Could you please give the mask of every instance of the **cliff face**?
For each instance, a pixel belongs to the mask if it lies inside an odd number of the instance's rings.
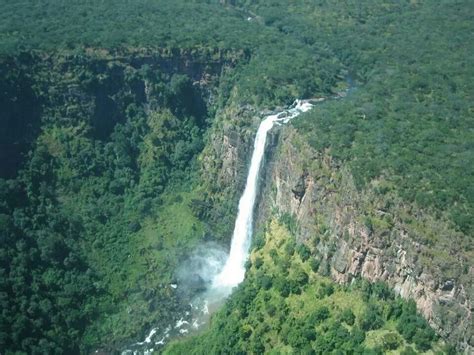
[[[441,218],[436,218],[403,203],[391,190],[389,185],[383,180],[376,181],[362,191],[356,189],[349,172],[335,163],[327,156],[318,154],[300,139],[292,127],[285,127],[279,136],[276,153],[268,157],[266,175],[257,218],[257,227],[262,225],[272,213],[293,215],[299,227],[298,237],[300,242],[313,244],[318,252],[312,256],[320,260],[319,272],[332,277],[336,282],[347,283],[358,276],[373,281],[381,280],[387,282],[401,297],[414,299],[419,310],[441,336],[458,345],[459,349],[468,353],[473,350],[472,300],[473,296],[472,282],[474,271],[469,264],[469,254],[459,247],[461,235],[455,231]]]
[[[245,186],[246,177],[248,165],[250,161],[254,136],[260,120],[255,109],[249,105],[241,105],[235,97],[239,93],[233,92],[227,106],[219,110],[216,114],[215,120],[208,133],[206,146],[201,155],[202,168],[201,173],[204,193],[203,200],[207,208],[206,215],[213,237],[219,239],[230,240],[231,238],[237,212],[238,200]]]
[[[106,141],[117,123],[125,122],[130,104],[145,106],[148,111],[167,105],[188,108],[187,115],[206,118],[208,108],[216,104],[217,90],[221,74],[230,70],[239,61],[246,60],[246,55],[243,51],[197,50],[155,50],[147,49],[116,52],[96,49],[85,49],[80,51],[60,53],[27,52],[14,56],[0,58],[0,88],[4,94],[0,100],[1,115],[0,120],[0,177],[13,178],[23,163],[25,155],[40,132],[40,127],[49,124],[76,123],[83,120],[90,124],[94,138]],[[183,89],[183,81],[175,80],[174,88],[184,92],[182,102],[166,102],[165,88],[160,83],[173,81],[173,76],[186,76],[188,87]]]

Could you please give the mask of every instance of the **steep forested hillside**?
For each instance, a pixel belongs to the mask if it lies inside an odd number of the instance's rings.
[[[333,352],[363,354],[374,354],[390,352],[408,354],[430,350],[451,352],[452,348],[440,346],[434,332],[416,310],[416,304],[404,302],[382,283],[371,284],[365,281],[358,280],[347,287],[336,286],[328,279],[318,274],[319,262],[311,257],[316,250],[303,245],[296,245],[294,236],[290,231],[296,232],[296,223],[289,215],[283,215],[280,221],[272,220],[267,227],[264,235],[259,236],[249,262],[246,278],[213,320],[211,329],[196,337],[173,344],[166,350],[165,354],[203,354],[208,353],[237,354],[286,353],[325,354]]]
[[[157,59],[143,57],[134,59],[151,63],[133,66],[128,60],[112,61],[87,56],[42,58],[30,56],[26,59],[34,67],[24,68],[23,58],[15,59],[15,64],[30,75],[42,103],[40,131],[26,122],[23,131],[29,130],[37,136],[26,148],[30,150],[16,179],[1,179],[2,207],[2,347],[7,349],[49,353],[78,352],[81,345],[91,344],[100,345],[105,337],[119,338],[132,335],[140,327],[135,317],[166,318],[167,312],[178,301],[166,289],[158,286],[169,280],[180,255],[202,234],[201,225],[192,215],[186,203],[192,194],[195,156],[202,148],[207,116],[205,97],[185,73],[168,75],[153,70]],[[178,228],[168,215],[177,210],[184,222]],[[6,127],[19,116],[12,112]],[[8,92],[12,101],[23,94]],[[35,102],[22,103],[27,107]],[[181,247],[168,247],[167,243]],[[10,167],[4,159],[3,166]],[[97,325],[89,328],[99,318]]]
[[[121,351],[157,323],[171,324],[188,305],[190,295],[175,290],[176,269],[202,241],[229,242],[255,128],[264,112],[289,104],[296,98],[332,97],[350,87],[347,97],[322,103],[292,123],[301,140],[317,153],[305,156],[308,166],[325,166],[323,159],[349,173],[360,193],[374,189],[385,205],[381,219],[375,206],[364,220],[368,230],[390,233],[400,218],[408,225],[409,237],[421,245],[420,266],[451,265],[437,269],[439,287],[453,284],[453,294],[462,289],[463,306],[448,298],[436,324],[450,328],[439,337],[416,312],[414,303],[402,301],[383,282],[372,284],[358,278],[351,286],[335,285],[319,251],[300,231],[296,217],[275,211],[260,217],[261,236],[248,267],[248,277],[211,322],[211,329],[200,337],[169,347],[168,352],[226,352],[299,351],[326,353],[333,351],[455,351],[473,346],[471,318],[474,189],[473,64],[473,3],[469,1],[273,1],[139,0],[99,1],[23,0],[0,3],[0,330],[0,353],[80,353]],[[468,334],[451,336],[452,326],[462,323]],[[322,182],[326,191],[337,191],[337,178]],[[444,230],[438,234],[425,225],[435,219]],[[310,223],[324,230],[323,217]],[[394,211],[403,211],[403,216],[386,216]],[[304,182],[294,188],[298,197]],[[265,206],[269,197],[259,196]],[[305,177],[314,171],[305,167]],[[330,231],[320,233],[330,239]]]
[[[59,1],[7,3],[2,5],[2,16],[0,73],[2,90],[1,210],[2,236],[1,258],[2,288],[1,348],[10,351],[50,353],[88,352],[95,348],[118,349],[157,321],[171,322],[186,302],[169,286],[174,280],[174,271],[186,253],[204,238],[230,238],[228,234],[215,234],[213,225],[205,222],[198,203],[203,192],[199,182],[197,156],[205,144],[206,132],[217,110],[229,100],[265,105],[280,104],[317,90],[329,92],[339,67],[329,68],[322,83],[319,76],[307,75],[323,65],[311,60],[312,53],[299,44],[280,40],[277,31],[246,22],[239,12],[217,5],[159,1],[96,3],[84,1],[69,5]],[[327,51],[321,51],[321,56],[332,60]],[[233,204],[229,216],[220,216],[232,221]],[[126,18],[119,30],[116,22]]]

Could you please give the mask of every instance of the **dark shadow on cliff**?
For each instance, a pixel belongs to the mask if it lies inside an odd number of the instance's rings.
[[[15,178],[19,169],[24,161],[25,155],[39,132],[42,107],[41,106],[41,101],[34,89],[34,85],[33,81],[25,70],[31,63],[32,58],[27,54],[18,56],[17,60],[7,59],[0,63],[0,174],[0,178]]]

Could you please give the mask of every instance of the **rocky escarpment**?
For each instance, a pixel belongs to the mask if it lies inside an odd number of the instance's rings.
[[[362,191],[357,190],[348,171],[331,160],[329,156],[317,153],[298,137],[292,127],[285,127],[279,138],[278,148],[267,164],[266,181],[258,211],[258,225],[262,225],[272,213],[289,214],[295,218],[299,227],[298,236],[300,242],[313,244],[317,253],[312,257],[320,259],[319,272],[330,276],[339,283],[347,283],[358,276],[372,281],[385,280],[401,297],[414,299],[419,310],[442,337],[457,345],[459,349],[467,353],[472,352],[474,343],[472,318],[473,280],[474,271],[470,262],[472,256],[462,246],[466,237],[452,229],[446,221],[407,205],[397,197],[389,183],[382,178],[368,186]]]
[[[44,124],[77,124],[83,120],[90,125],[90,132],[93,137],[106,142],[116,124],[126,121],[129,110],[145,107],[147,111],[156,110],[161,107],[170,106],[182,111],[174,113],[202,118],[202,126],[209,115],[208,110],[216,104],[219,81],[223,73],[230,72],[237,62],[246,61],[247,55],[244,51],[236,51],[188,49],[135,49],[110,51],[98,49],[83,49],[60,53],[26,52],[0,58],[0,87],[3,94],[0,100],[1,115],[0,120],[0,178],[14,178],[21,167],[25,156]],[[180,92],[182,98],[176,102],[168,102],[170,89]],[[169,84],[168,89],[163,83]]]
[[[215,238],[227,240],[231,238],[237,212],[238,200],[245,186],[246,175],[252,152],[252,146],[256,130],[260,121],[260,116],[255,108],[249,105],[241,105],[236,97],[231,97],[227,106],[216,113],[216,117],[207,137],[207,144],[201,156],[202,168],[201,173],[204,186],[203,206],[206,210],[206,220],[209,221],[211,232]],[[237,92],[233,92],[231,96],[236,96]]]

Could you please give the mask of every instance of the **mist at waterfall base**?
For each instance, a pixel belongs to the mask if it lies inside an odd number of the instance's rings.
[[[177,288],[181,295],[187,298],[194,298],[191,304],[198,304],[205,300],[218,300],[226,295],[219,296],[212,286],[214,279],[222,269],[226,263],[228,256],[228,251],[222,246],[216,243],[210,242],[205,242],[197,247],[176,272]],[[201,302],[197,301],[198,298]]]
[[[311,109],[313,105],[306,101],[297,100],[290,108],[268,116],[260,123],[255,139],[251,162],[244,191],[240,199],[230,250],[228,256],[221,246],[213,243],[206,243],[199,246],[177,271],[176,275],[177,283],[170,285],[185,298],[192,297],[190,304],[190,310],[185,312],[173,325],[152,328],[145,340],[132,345],[133,350],[127,349],[122,354],[150,353],[155,348],[163,346],[169,338],[191,333],[206,324],[211,312],[218,308],[231,293],[233,288],[237,286],[245,279],[245,264],[249,256],[253,227],[253,218],[258,188],[259,177],[266,145],[267,134],[274,126],[287,122],[298,115]]]
[[[205,294],[198,296],[207,300],[207,304],[214,304],[218,303],[227,297],[237,285],[243,281],[245,274],[245,264],[248,258],[253,230],[253,218],[258,188],[259,177],[266,145],[267,134],[275,124],[285,123],[302,113],[312,108],[310,103],[297,100],[289,109],[266,117],[260,124],[254,140],[254,147],[249,170],[244,191],[240,199],[230,249],[228,256],[224,253],[221,247],[216,244],[201,245],[178,272],[178,279],[184,288],[196,288],[201,284],[206,287]]]

